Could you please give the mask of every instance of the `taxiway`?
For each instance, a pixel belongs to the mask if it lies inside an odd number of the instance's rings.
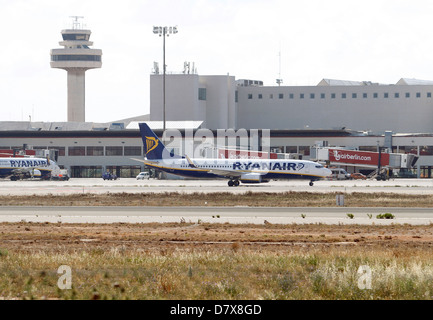
[[[155,179],[137,180],[133,178],[124,178],[116,180],[104,180],[100,178],[75,178],[68,181],[48,181],[28,180],[16,181],[4,180],[0,181],[0,195],[25,195],[91,193],[119,193],[123,192],[134,193],[169,192],[182,192],[187,193],[202,192],[206,193],[213,192],[229,192],[233,193],[256,192],[285,192],[289,191],[326,192],[343,192],[347,193],[356,192],[374,193],[383,192],[410,194],[420,194],[433,195],[433,179],[397,179],[385,181],[367,180],[330,180],[316,181],[311,188],[306,180],[272,181],[268,183],[256,184],[242,184],[238,187],[227,187],[227,180],[159,180]]]

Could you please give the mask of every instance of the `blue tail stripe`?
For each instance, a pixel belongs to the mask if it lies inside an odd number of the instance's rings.
[[[149,160],[171,159],[180,158],[184,158],[169,152],[150,127],[145,123],[139,123],[139,126],[144,148],[144,153],[145,157]]]

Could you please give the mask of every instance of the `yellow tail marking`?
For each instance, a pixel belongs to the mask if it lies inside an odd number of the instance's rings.
[[[158,145],[158,140],[156,138],[152,137],[147,137],[146,135],[146,146],[147,150],[146,154],[155,149]]]

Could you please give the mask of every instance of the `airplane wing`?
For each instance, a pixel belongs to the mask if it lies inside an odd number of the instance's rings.
[[[145,164],[153,165],[157,165],[160,164],[156,161],[146,160],[142,159],[130,158],[130,159],[135,161],[142,162]]]
[[[239,172],[227,170],[211,169],[213,170],[209,170],[208,172],[216,175],[228,178],[234,178],[241,177],[241,173]]]
[[[232,179],[236,178],[240,178],[242,174],[239,172],[234,171],[230,170],[211,169],[206,171],[209,173],[217,175],[225,178]],[[196,164],[190,159],[188,155],[185,155],[185,159],[186,158],[188,163],[191,168],[197,168]]]
[[[210,173],[220,176],[230,179],[236,178],[240,178],[242,175],[242,173],[240,172],[229,170],[212,169],[207,172]]]

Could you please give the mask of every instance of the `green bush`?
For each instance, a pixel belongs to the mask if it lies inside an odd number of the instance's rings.
[[[378,219],[393,219],[396,217],[393,214],[389,213],[383,213],[385,214],[380,214],[375,217]]]

